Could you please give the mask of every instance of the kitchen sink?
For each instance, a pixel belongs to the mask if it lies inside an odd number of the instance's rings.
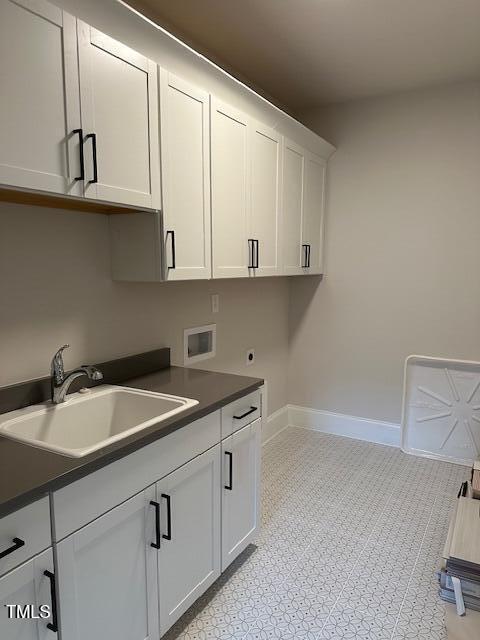
[[[103,386],[69,395],[65,402],[57,405],[47,403],[33,406],[0,415],[0,435],[43,449],[49,450],[70,457],[82,457],[173,416],[197,404],[197,400],[119,386]]]

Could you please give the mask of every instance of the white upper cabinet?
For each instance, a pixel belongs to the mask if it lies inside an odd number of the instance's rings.
[[[260,276],[269,276],[280,275],[282,271],[281,256],[281,190],[282,168],[282,137],[274,130],[255,122],[251,126],[251,141],[250,145],[251,161],[251,203],[248,230],[248,235],[250,255],[251,275]]]
[[[213,278],[245,277],[249,275],[249,246],[247,233],[249,220],[250,198],[249,129],[247,116],[231,107],[212,98],[211,105],[212,224],[212,244]]]
[[[305,152],[303,148],[289,140],[285,140],[284,149],[283,194],[283,257],[284,271],[286,275],[297,275],[303,273],[301,266],[302,262],[302,233],[304,198],[303,188],[305,167]]]
[[[282,137],[274,130],[254,121],[246,115],[212,98],[211,107],[212,138],[211,151],[212,175],[212,231],[213,278],[279,275],[282,271],[280,235],[281,227]]]
[[[160,184],[159,163],[157,65],[129,48],[82,22],[77,21],[80,71],[81,116],[84,133],[85,181],[85,196],[133,206],[160,208]]]
[[[49,191],[61,194],[81,195],[81,177],[80,154],[80,112],[75,18],[43,0],[3,0],[0,4],[0,82],[2,97],[0,101],[0,184]]]
[[[77,197],[73,208],[119,213],[110,219],[112,276],[117,280],[140,281],[183,280],[312,274],[322,274],[323,216],[326,160],[305,149],[315,149],[326,158],[334,151],[332,146],[295,125],[285,114],[251,104],[244,113],[168,72],[150,59],[44,0],[0,0],[0,84],[3,98],[0,102],[0,187],[24,188]],[[20,201],[26,197],[3,189],[4,198]],[[162,61],[161,42],[154,57]],[[117,210],[129,208],[130,220]],[[255,120],[264,117],[270,127]],[[296,139],[283,138],[283,131]],[[224,84],[232,92],[230,79]]]
[[[326,161],[303,148],[290,140],[285,140],[284,149],[283,193],[283,259],[285,275],[318,274],[323,273],[323,226]]]
[[[209,94],[188,84],[165,70],[160,69],[160,115],[162,190],[165,258],[165,280],[208,279],[211,275],[210,188],[210,153]]]
[[[305,157],[304,190],[302,241],[304,256],[304,269],[311,274],[323,274],[323,236],[324,204],[326,161],[308,152]]]

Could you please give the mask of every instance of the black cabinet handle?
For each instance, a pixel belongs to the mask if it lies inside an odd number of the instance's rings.
[[[171,235],[171,246],[172,258],[172,262],[171,266],[167,266],[168,269],[175,269],[176,267],[176,262],[175,241],[175,231],[173,230],[167,230],[166,235],[166,239],[168,239],[168,236]]]
[[[248,239],[249,260],[248,265],[248,269],[259,268],[259,241],[256,239]]]
[[[254,268],[254,242],[256,242],[252,239],[248,239],[248,251],[249,255],[248,262],[248,269]]]
[[[98,175],[97,152],[97,139],[95,133],[90,133],[86,135],[85,139],[92,139],[92,148],[93,170],[93,179],[87,181],[92,184],[98,182]]]
[[[161,539],[160,528],[160,504],[155,501],[150,501],[150,505],[155,508],[155,521],[156,541],[152,542],[150,546],[156,549],[160,549],[161,546],[160,541],[161,543],[160,537]]]
[[[309,268],[311,265],[311,245],[309,244],[302,244],[302,268]]]
[[[229,451],[225,451],[225,455],[229,458],[229,477],[228,484],[224,484],[224,488],[228,490],[233,490],[233,453]]]
[[[56,589],[55,574],[48,570],[44,570],[44,575],[49,578],[50,582],[51,604],[52,604],[51,613],[51,622],[46,625],[48,629],[54,632],[58,632],[57,602],[56,597]]]
[[[16,537],[12,539],[13,545],[0,553],[0,559],[2,559],[25,545],[25,541],[24,541]]]
[[[255,257],[254,268],[259,268],[259,243],[258,239],[256,239],[254,240],[255,250]]]
[[[307,249],[308,245],[306,244],[302,244],[302,261],[301,266],[302,268],[306,268],[307,266]]]
[[[257,410],[259,408],[252,406],[251,406],[249,410],[248,410],[243,414],[239,416],[233,415],[233,418],[238,420],[242,419],[246,417]]]
[[[171,505],[171,496],[161,493],[161,497],[165,499],[167,503],[167,533],[162,535],[163,538],[167,540],[172,540],[172,528]]]
[[[74,129],[72,133],[78,135],[79,139],[79,146],[80,168],[80,175],[74,178],[74,180],[84,180],[85,178],[84,150],[83,129],[79,128],[80,129]]]

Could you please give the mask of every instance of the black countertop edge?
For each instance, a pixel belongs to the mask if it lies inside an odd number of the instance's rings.
[[[264,383],[263,379],[178,367],[170,367],[165,370],[122,382],[122,386],[161,392],[199,399],[199,403],[193,407],[164,421],[151,426],[146,429],[83,458],[71,458],[39,449],[4,438],[0,436],[0,447],[7,440],[19,449],[31,456],[46,456],[71,463],[72,467],[37,485],[0,502],[0,519],[19,509],[108,465],[146,446],[260,388]],[[196,376],[200,375],[211,376],[227,382],[234,380],[237,387],[240,381],[240,387],[225,394],[219,393],[217,399],[210,402],[196,398],[194,393],[188,395],[183,388],[176,393],[171,389],[161,390],[162,384],[154,379],[159,375],[167,375],[172,372],[192,373]]]

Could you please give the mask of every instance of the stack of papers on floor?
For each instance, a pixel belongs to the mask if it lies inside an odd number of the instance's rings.
[[[452,518],[444,550],[445,565],[439,574],[440,586],[440,595],[445,601],[456,603],[458,612],[462,613],[462,606],[480,611],[480,500],[460,496]]]

